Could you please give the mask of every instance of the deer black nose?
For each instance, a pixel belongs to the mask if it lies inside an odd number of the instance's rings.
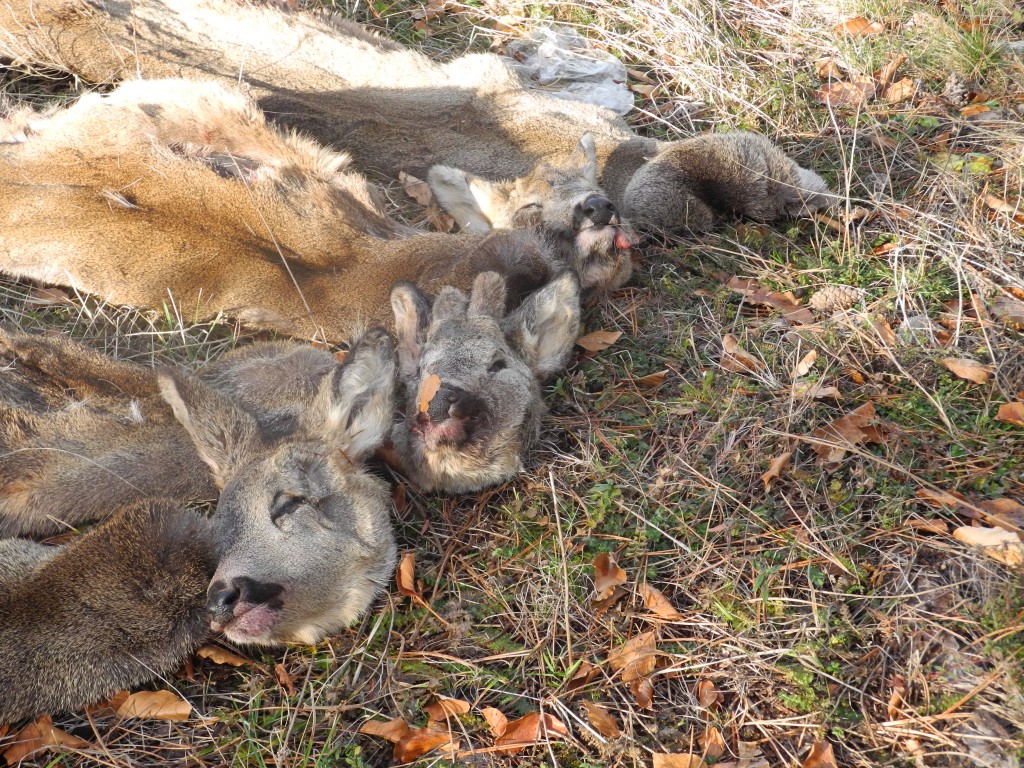
[[[225,623],[233,616],[235,607],[239,600],[241,593],[240,589],[233,583],[229,585],[219,580],[213,582],[208,589],[208,596],[207,609],[215,620]]]
[[[280,596],[284,588],[277,584],[257,581],[245,576],[237,576],[227,582],[220,580],[213,581],[208,589],[207,609],[215,622],[226,623],[233,618],[239,604],[255,605],[266,604],[276,608],[282,607]]]
[[[480,398],[458,387],[443,385],[430,402],[427,413],[432,421],[442,421],[448,418],[461,418],[466,419],[477,418],[484,409],[484,403]]]
[[[611,224],[616,214],[615,205],[607,198],[602,195],[592,195],[576,206],[575,216],[579,225],[588,221],[595,226],[601,226]]]

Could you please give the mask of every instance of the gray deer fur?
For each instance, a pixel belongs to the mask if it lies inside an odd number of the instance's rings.
[[[155,374],[155,384],[194,447],[183,455],[177,433],[164,424],[143,452],[115,456],[118,447],[107,440],[106,428],[119,419],[144,420],[147,410],[117,392],[122,381],[131,389],[140,379],[128,364],[113,364],[105,377],[100,355],[91,369],[77,371],[76,401],[61,403],[65,382],[35,375],[4,377],[6,395],[20,401],[3,403],[0,420],[5,460],[38,453],[19,445],[51,417],[77,411],[78,456],[87,459],[90,451],[108,462],[90,479],[107,490],[107,512],[121,509],[98,527],[58,550],[20,539],[0,540],[0,604],[4,617],[0,631],[0,678],[4,691],[0,722],[47,710],[77,708],[117,689],[175,669],[212,628],[241,644],[312,643],[361,615],[389,581],[396,558],[386,482],[367,473],[362,464],[388,433],[394,409],[395,347],[386,331],[369,331],[325,377],[288,435],[276,434],[222,393],[195,376],[167,370]],[[222,493],[210,523],[196,519],[176,501],[128,501],[138,490],[111,481],[110,475],[144,459],[168,473],[167,493],[191,486],[187,473],[208,477]],[[4,475],[4,499],[37,481],[28,465],[23,477]],[[66,343],[43,346],[39,357],[58,356]],[[31,341],[21,338],[8,345],[31,349]],[[90,478],[78,476],[81,492]],[[71,349],[84,360],[89,353]]]

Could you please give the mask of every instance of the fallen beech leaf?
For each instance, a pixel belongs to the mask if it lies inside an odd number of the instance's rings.
[[[576,339],[575,344],[590,352],[600,352],[612,346],[621,336],[621,332],[615,331],[594,331]]]
[[[904,522],[908,527],[936,534],[949,534],[949,525],[945,521],[939,520],[931,520],[915,517],[911,517]]]
[[[690,754],[680,754],[652,753],[652,768],[705,768],[706,764],[702,758],[698,756]]]
[[[859,107],[875,96],[875,87],[873,83],[863,82],[830,81],[814,92],[815,101],[834,107]]]
[[[944,358],[940,362],[948,369],[957,376],[966,380],[979,384],[985,384],[990,377],[993,370],[992,366],[980,363],[971,359],[963,358]]]
[[[720,730],[716,727],[708,726],[697,739],[704,757],[718,758],[725,754],[726,748],[725,742]]]
[[[916,84],[912,78],[902,78],[902,79],[887,86],[884,91],[882,97],[886,102],[891,104],[907,100],[913,97],[916,92]]]
[[[614,554],[606,552],[601,552],[594,558],[595,580],[595,590],[597,594],[597,600],[607,599],[613,592],[615,587],[627,583],[627,574],[617,563]]]
[[[1002,323],[1008,327],[1015,330],[1024,330],[1024,302],[1004,296],[1000,296],[989,304],[989,308],[994,316]]]
[[[991,194],[985,194],[982,199],[987,206],[998,213],[1004,213],[1012,215],[1018,214],[1021,210],[1021,203],[1019,200],[1014,203],[1010,203],[1003,199]]]
[[[1003,498],[995,499],[977,502],[977,506],[981,507],[991,517],[990,521],[1000,527],[1016,529],[1024,528],[1024,505],[1011,499]]]
[[[117,716],[121,718],[153,719],[175,721],[187,720],[192,712],[192,705],[173,692],[166,690],[158,691],[141,691],[130,695],[117,710]]]
[[[815,399],[836,398],[840,398],[841,394],[837,387],[833,386],[822,386],[816,382],[804,381],[798,381],[793,383],[791,390],[794,398],[811,398]]]
[[[459,742],[452,740],[452,733],[444,733],[426,728],[418,728],[411,731],[394,745],[393,757],[397,763],[410,763],[443,746],[450,748],[444,751],[452,755],[459,747]]]
[[[873,404],[869,402],[838,418],[826,426],[814,430],[810,435],[814,438],[840,444],[835,446],[816,444],[812,446],[820,463],[834,463],[842,460],[848,449],[841,444],[847,443],[852,446],[864,443],[881,442],[883,436],[879,430],[870,423],[878,417]]]
[[[202,645],[196,652],[196,655],[217,664],[223,664],[237,667],[253,663],[251,659],[246,658],[220,647],[212,644]]]
[[[669,372],[667,369],[650,374],[632,380],[634,384],[640,387],[652,388],[660,386],[664,383]]]
[[[579,666],[566,685],[566,693],[573,694],[589,684],[596,676],[598,671],[597,667],[586,660],[580,662]]]
[[[887,703],[887,716],[890,721],[901,719],[903,716],[901,708],[904,703],[904,698],[906,691],[904,679],[898,676],[894,676],[892,683],[892,691],[889,699]]]
[[[422,206],[428,206],[434,201],[434,197],[428,183],[410,174],[403,172],[399,172],[399,180],[406,194]]]
[[[961,116],[968,117],[990,111],[991,108],[987,105],[983,104],[971,104],[961,109]]]
[[[437,374],[431,374],[425,381],[421,388],[418,407],[420,413],[427,413],[431,402],[440,389],[441,385],[441,380]]]
[[[889,323],[880,318],[876,315],[868,313],[862,313],[857,316],[857,319],[863,322],[871,328],[875,333],[880,341],[887,346],[891,346],[896,343],[897,338]]]
[[[920,487],[916,492],[917,497],[930,503],[936,506],[945,506],[957,508],[965,503],[969,503],[968,499],[961,494],[954,492],[937,491],[924,487]]]
[[[557,718],[549,714],[531,713],[519,719],[508,723],[505,733],[496,739],[495,746],[499,754],[515,754],[532,745],[554,739],[564,738],[568,732],[564,724]]]
[[[84,710],[86,714],[92,717],[110,717],[115,715],[118,709],[130,695],[130,691],[122,690],[113,694],[109,697],[105,699],[85,707]]]
[[[669,621],[677,621],[682,620],[682,616],[679,612],[670,602],[661,591],[645,583],[643,590],[644,605],[649,611],[659,618]]]
[[[293,679],[282,662],[275,665],[274,673],[275,679],[280,686],[284,688],[288,696],[296,696],[296,690]]]
[[[493,736],[497,738],[502,736],[507,729],[508,723],[507,717],[498,709],[491,707],[485,707],[480,711],[488,725]]]
[[[1024,402],[1011,402],[1000,405],[996,416],[996,420],[1001,421],[1019,426],[1024,426]]]
[[[964,526],[953,531],[954,538],[970,546],[979,547],[982,553],[1009,566],[1015,567],[1024,564],[1024,544],[1017,533],[998,528]]]
[[[722,337],[723,353],[720,362],[723,368],[732,372],[743,373],[750,373],[762,370],[765,366],[762,362],[741,348],[737,338],[732,334],[726,334]]]
[[[711,680],[702,680],[698,682],[696,691],[699,706],[706,709],[716,706],[724,701],[724,695],[719,691]]]
[[[845,75],[844,70],[838,61],[833,57],[827,57],[815,61],[815,72],[818,78],[822,80],[841,80]]]
[[[656,662],[656,652],[657,630],[650,630],[631,638],[608,655],[608,663],[612,670],[619,673],[622,682],[628,682],[649,676],[654,670]]]
[[[797,363],[792,373],[792,378],[795,379],[805,376],[813,367],[817,358],[817,351],[812,349]]]
[[[852,17],[844,20],[835,26],[834,31],[838,34],[844,33],[854,36],[868,36],[878,34],[884,32],[885,28],[883,24],[879,22],[870,20],[863,17]]]
[[[401,740],[396,743],[393,753],[393,758],[400,763],[407,763],[417,759],[427,753],[444,746],[449,746],[448,752],[452,752],[457,746],[457,742],[453,742],[451,733],[437,731],[425,728],[419,728],[408,732]]]
[[[834,756],[832,747],[830,743],[826,741],[814,742],[810,752],[802,764],[801,768],[838,768]]]
[[[648,676],[628,683],[638,707],[649,710],[653,708],[653,682]]]
[[[743,294],[745,301],[754,304],[772,307],[782,312],[784,318],[790,322],[802,324],[812,324],[815,319],[813,313],[809,308],[801,306],[792,292],[775,292],[765,288],[753,281],[734,276],[726,283],[732,290]]]
[[[470,704],[463,700],[446,697],[438,697],[438,699],[423,708],[430,720],[437,721],[444,721],[451,717],[455,717],[468,712],[470,708]]]
[[[390,721],[370,720],[362,724],[358,730],[359,733],[367,735],[382,737],[394,743],[401,741],[411,730],[405,720],[401,718],[396,718]]]
[[[655,84],[636,83],[632,83],[627,87],[632,91],[648,98],[652,98],[658,90],[659,86]]]
[[[889,59],[875,74],[875,78],[880,87],[884,87],[895,81],[896,75],[899,69],[907,60],[907,56],[901,53]]]
[[[620,586],[614,586],[608,596],[603,599],[595,599],[591,604],[591,608],[593,609],[595,618],[600,616],[610,609],[629,593],[627,590]]]
[[[403,555],[396,573],[396,579],[397,587],[401,595],[423,602],[422,596],[415,583],[415,553],[409,552]]]
[[[26,757],[39,751],[50,751],[57,747],[63,746],[75,749],[81,749],[91,747],[90,743],[67,733],[53,726],[51,716],[43,715],[36,720],[25,726],[13,737],[13,741],[6,743],[2,753],[8,765],[14,765],[20,762]]]
[[[586,711],[591,724],[599,733],[607,738],[615,739],[621,735],[621,730],[615,719],[605,707],[597,703],[584,700],[583,705]]]
[[[772,481],[779,478],[782,472],[788,465],[793,455],[793,451],[787,451],[773,459],[767,471],[761,475],[761,479],[764,484],[766,492],[769,489]]]

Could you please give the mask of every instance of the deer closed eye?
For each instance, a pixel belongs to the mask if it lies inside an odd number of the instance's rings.
[[[280,492],[275,497],[271,509],[271,521],[276,525],[281,523],[284,518],[301,508],[308,501],[302,496]]]

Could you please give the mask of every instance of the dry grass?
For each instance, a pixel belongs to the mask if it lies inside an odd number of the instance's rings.
[[[360,626],[314,648],[291,648],[235,670],[197,660],[192,673],[166,681],[193,703],[197,717],[183,724],[66,717],[58,724],[94,742],[98,749],[59,757],[68,764],[389,765],[391,745],[355,732],[370,717],[426,723],[422,708],[439,694],[467,700],[474,708],[448,723],[473,765],[646,766],[654,753],[704,753],[701,737],[715,727],[726,747],[714,764],[800,766],[815,741],[828,740],[841,766],[1017,766],[1024,751],[1021,631],[1024,627],[1020,574],[970,550],[948,535],[994,498],[1024,501],[1024,429],[993,419],[999,404],[1023,397],[1024,357],[1020,328],[999,318],[998,302],[1024,299],[1024,245],[1021,238],[1022,62],[1001,45],[1024,38],[1024,18],[1015,4],[870,0],[816,4],[759,2],[585,2],[544,5],[499,1],[451,9],[419,31],[411,3],[337,3],[341,10],[442,56],[492,44],[494,16],[519,29],[550,21],[575,25],[663,86],[631,118],[639,130],[665,136],[736,125],[769,133],[843,193],[845,203],[827,217],[766,227],[732,222],[704,241],[651,244],[634,284],[588,310],[587,328],[623,331],[615,347],[580,360],[551,387],[544,439],[525,477],[480,497],[451,499],[407,492],[397,515],[401,547],[415,552],[428,609],[396,594]],[[86,337],[114,354],[198,364],[236,341],[230,325],[190,326],[173,312],[153,318],[75,298],[69,307],[23,308],[28,285],[4,284],[3,321]],[[839,109],[817,103],[816,60],[834,56],[845,73],[869,75],[899,50],[910,56],[902,71],[918,85],[912,100]],[[734,273],[805,300],[828,284],[863,290],[861,306],[798,328],[724,286]],[[479,709],[486,705],[513,718],[540,709],[564,721],[570,735],[510,757],[498,755]],[[869,401],[877,409],[883,442],[861,445],[830,467],[817,462],[809,433]],[[624,642],[654,628],[658,632],[653,701],[647,709],[607,661]],[[624,598],[606,611],[594,609],[593,562],[602,551],[614,552],[628,576]],[[841,390],[839,400],[794,395],[792,368],[812,349],[818,360],[804,378]],[[967,384],[939,364],[945,357],[968,357],[994,367],[989,384]],[[722,336],[730,332],[762,366],[748,375],[722,368]],[[861,39],[835,33],[833,24],[849,14],[882,21],[886,32]],[[971,116],[942,92],[951,73],[991,109]],[[644,606],[644,585],[660,589],[680,613],[678,621],[657,620]],[[603,736],[587,715],[584,702],[600,702],[613,714],[622,736]],[[963,493],[967,506],[937,508],[917,498],[920,489]],[[786,450],[792,461],[767,490],[761,475]],[[634,379],[667,368],[663,386],[643,388]],[[582,687],[571,681],[582,664],[595,665],[595,677]],[[697,693],[708,680],[722,696],[710,704]],[[274,666],[288,673],[296,692],[289,694]]]

